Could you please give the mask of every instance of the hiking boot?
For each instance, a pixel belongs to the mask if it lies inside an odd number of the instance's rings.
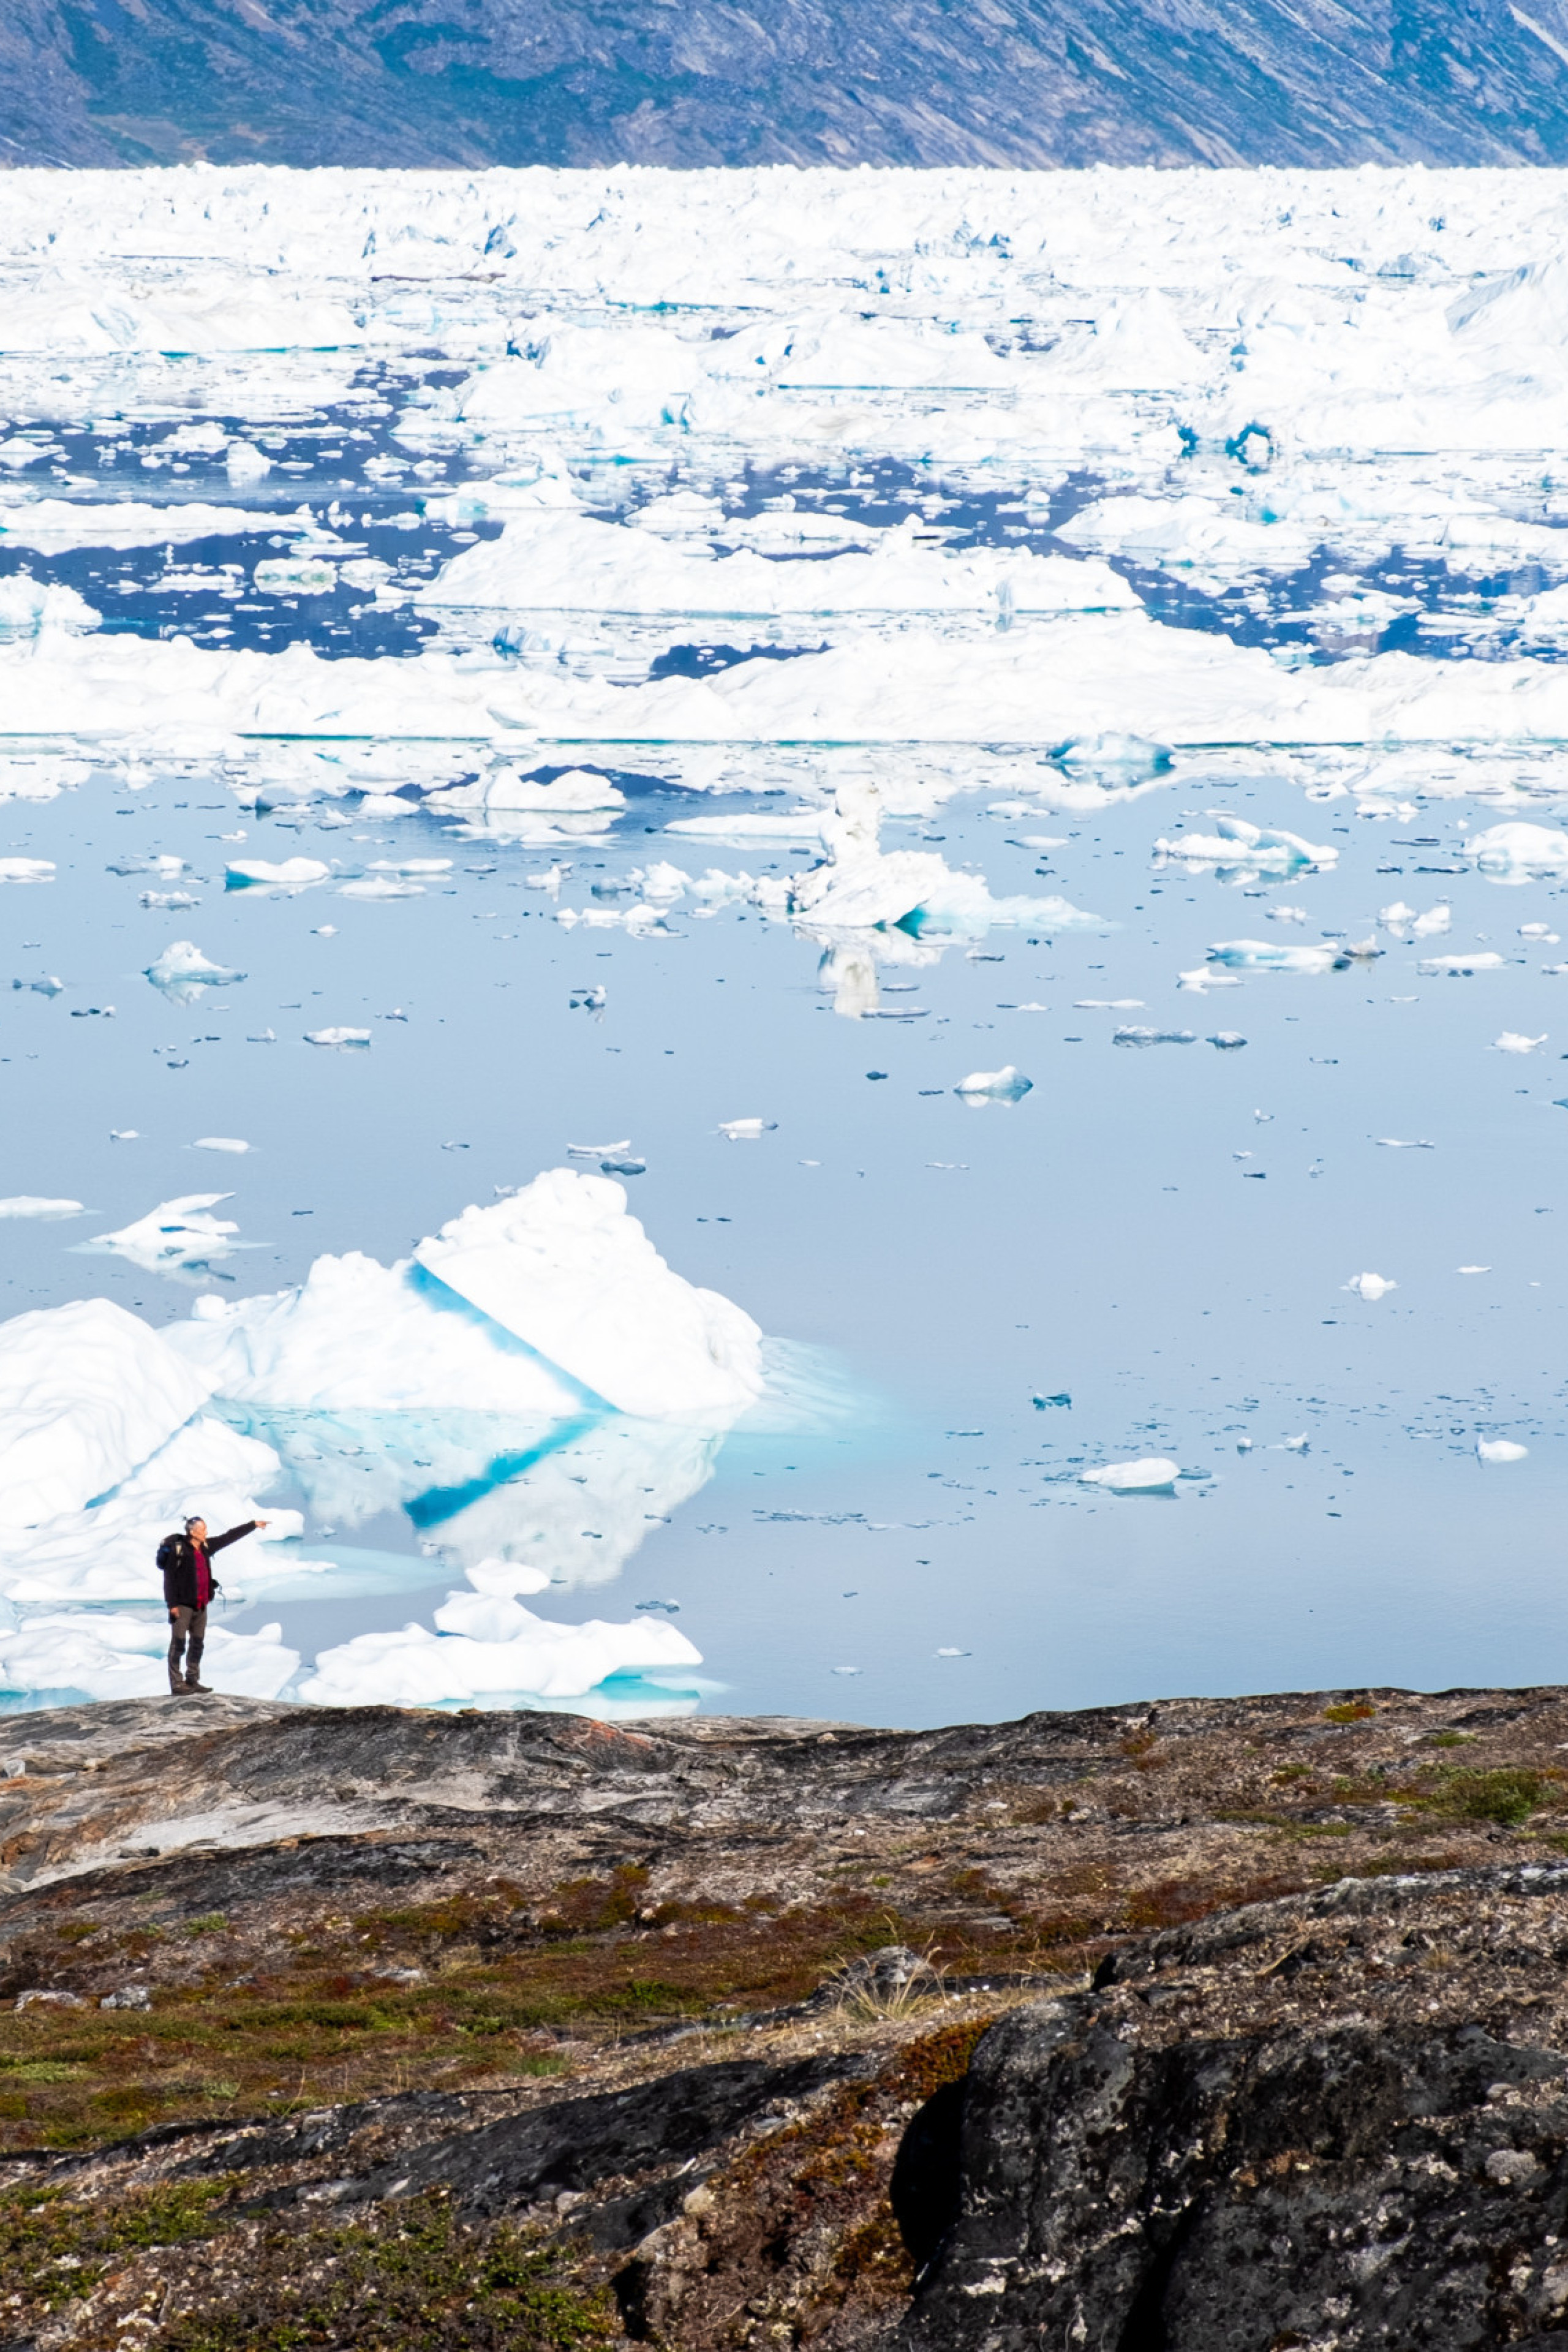
[[[175,1697],[188,1695],[192,1686],[183,1681],[171,1684],[169,1696]]]
[[[183,1686],[184,1691],[191,1694],[210,1695],[212,1687],[197,1680],[187,1678]]]

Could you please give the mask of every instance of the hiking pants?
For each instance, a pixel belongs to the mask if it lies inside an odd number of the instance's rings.
[[[178,1691],[183,1682],[193,1684],[198,1681],[206,1630],[207,1610],[181,1606],[171,1610],[171,1637],[168,1652],[168,1664],[171,1691]],[[183,1657],[186,1663],[182,1670]]]

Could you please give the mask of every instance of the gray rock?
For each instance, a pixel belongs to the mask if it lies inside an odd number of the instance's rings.
[[[1095,1990],[1015,2012],[980,2044],[962,2106],[957,2214],[896,2343],[903,2352],[1032,2352],[1043,2343],[1108,2352],[1256,2352],[1267,2346],[1333,2346],[1336,2352],[1468,2352],[1541,2336],[1567,2346],[1568,2274],[1568,1873],[1555,1866],[1364,1881],[1232,1913],[1134,1945],[1103,1967]]]

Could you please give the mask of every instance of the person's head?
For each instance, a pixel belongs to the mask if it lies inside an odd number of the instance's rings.
[[[185,1523],[185,1530],[188,1537],[194,1541],[199,1544],[205,1542],[207,1535],[207,1528],[205,1519],[199,1516],[188,1517]]]

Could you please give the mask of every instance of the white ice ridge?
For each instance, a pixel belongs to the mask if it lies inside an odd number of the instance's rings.
[[[1173,747],[1214,745],[1331,746],[1552,742],[1568,739],[1568,665],[1531,656],[1458,664],[1390,652],[1287,672],[1263,650],[1201,631],[1164,625],[1140,611],[1049,618],[964,643],[914,625],[890,639],[855,638],[787,661],[746,658],[713,675],[629,684],[429,650],[404,659],[325,658],[298,642],[279,654],[201,649],[188,641],[48,635],[0,648],[0,738],[89,736],[132,745],[178,730],[215,747],[253,737],[517,744],[1069,743],[1125,731]]]
[[[168,1622],[163,1613],[152,1617],[77,1610],[31,1612],[22,1618],[0,1605],[0,1692],[99,1700],[154,1696],[167,1689]],[[267,1625],[252,1635],[237,1634],[214,1621],[207,1629],[203,1671],[216,1688],[254,1697],[276,1698],[299,1671],[300,1654],[283,1645],[281,1623]]]

